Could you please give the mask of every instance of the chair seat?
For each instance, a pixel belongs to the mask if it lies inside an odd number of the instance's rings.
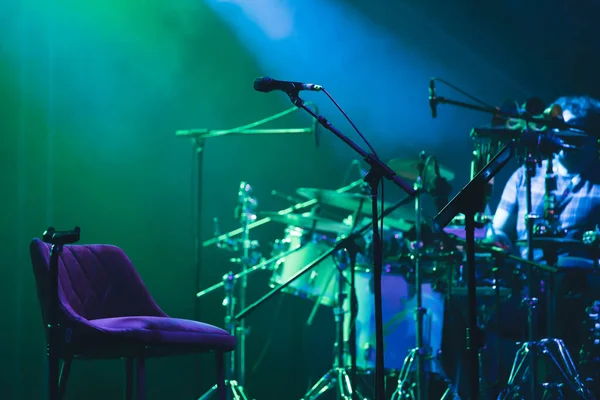
[[[174,344],[190,346],[210,347],[224,351],[234,350],[236,343],[235,337],[224,330],[209,324],[190,320],[166,317],[140,316],[126,316],[128,317],[107,318],[90,320],[89,324],[108,334],[141,341],[149,345],[157,345]]]

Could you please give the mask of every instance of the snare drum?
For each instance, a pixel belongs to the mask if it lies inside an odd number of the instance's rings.
[[[280,259],[276,263],[270,283],[272,287],[285,283],[295,274],[320,256],[334,247],[337,238],[320,233],[311,234],[308,230],[289,225],[285,231],[285,237],[277,242],[274,251],[276,255],[296,249],[298,250]],[[333,306],[337,290],[336,278],[338,271],[334,257],[328,257],[310,271],[306,273],[287,286],[283,291],[300,297],[316,301],[325,306]]]
[[[409,351],[416,346],[416,324],[414,316],[416,304],[416,297],[415,286],[409,283],[402,274],[384,273],[382,277],[382,290],[384,345],[384,367],[389,370],[400,370]],[[356,271],[356,291],[358,307],[356,323],[356,355],[357,367],[362,370],[373,370],[375,366],[375,334],[375,316],[372,272]],[[422,284],[423,307],[427,309],[423,322],[424,340],[424,346],[431,349],[431,354],[436,355],[441,351],[444,310],[444,295],[435,291],[431,283]],[[345,322],[346,341],[349,337],[351,320],[347,311]],[[431,363],[434,369],[436,363]]]

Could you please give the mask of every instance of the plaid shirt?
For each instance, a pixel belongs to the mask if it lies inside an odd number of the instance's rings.
[[[580,174],[561,175],[555,173],[556,184],[554,193],[557,199],[557,213],[561,228],[566,230],[568,238],[580,240],[584,232],[595,229],[597,224],[600,224],[600,180],[596,178],[582,178]],[[523,166],[513,173],[505,187],[498,208],[506,211],[511,216],[503,228],[504,233],[511,239],[523,240],[527,239],[526,220],[526,200],[525,167]],[[543,218],[544,213],[545,176],[547,161],[543,161],[542,166],[536,168],[536,174],[532,178],[532,213]],[[589,258],[585,254],[570,254],[571,255]],[[593,175],[599,175],[597,169],[593,168]],[[556,164],[553,170],[557,171]],[[522,254],[526,254],[525,248]]]

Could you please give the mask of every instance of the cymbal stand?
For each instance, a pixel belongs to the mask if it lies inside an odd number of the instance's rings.
[[[534,297],[533,291],[537,284],[538,270],[530,263],[528,273],[529,280],[527,297],[523,299],[523,303],[528,307],[528,341],[517,351],[507,385],[497,399],[504,400],[519,398],[527,398],[531,400],[559,396],[564,397],[567,388],[574,392],[580,399],[594,399],[594,397],[582,381],[570,354],[563,341],[550,337],[554,332],[553,319],[556,318],[555,313],[553,289],[554,274],[557,270],[547,272],[548,277],[545,283],[544,288],[548,302],[547,307],[547,320],[548,338],[537,340],[537,311],[538,298]],[[554,208],[556,199],[552,193],[554,176],[551,155],[548,158],[545,182],[544,217],[540,224],[533,223],[540,217],[532,214],[531,179],[534,175],[538,161],[529,149],[526,161],[526,191],[527,209],[526,213],[527,241],[527,261],[532,262],[534,257],[533,236],[554,236],[559,232]],[[558,257],[554,251],[544,253],[548,265],[555,265]],[[529,397],[523,392],[529,383]],[[543,376],[540,376],[539,367],[543,367]]]
[[[422,252],[422,212],[421,197],[423,192],[424,182],[424,171],[427,171],[428,163],[431,157],[426,157],[424,151],[420,155],[424,165],[420,170],[414,185],[415,223],[415,244],[412,256],[415,273],[416,304],[414,312],[416,327],[415,331],[416,341],[416,347],[410,350],[404,362],[399,374],[397,389],[392,396],[392,400],[399,399],[424,400],[428,400],[428,381],[425,368],[426,361],[431,362],[431,361],[438,362],[434,355],[431,354],[431,347],[429,344],[425,347],[424,342],[423,323],[427,309],[423,307],[421,269],[420,265]],[[449,399],[455,397],[446,397],[454,395],[454,391],[450,387],[441,399]],[[415,382],[411,382],[412,379],[411,372],[416,363],[416,367]]]
[[[227,399],[240,400],[249,400],[244,390],[245,376],[245,350],[246,328],[244,319],[239,319],[236,324],[235,313],[238,303],[243,310],[246,306],[247,272],[255,271],[255,267],[249,268],[252,263],[250,251],[253,245],[250,239],[248,226],[250,222],[256,218],[253,212],[257,204],[256,198],[251,197],[252,187],[246,182],[242,181],[239,188],[238,196],[239,204],[235,212],[242,225],[242,235],[241,239],[242,249],[242,256],[240,262],[242,266],[242,272],[236,276],[231,271],[223,277],[223,286],[225,290],[225,297],[222,304],[226,307],[225,325],[228,331],[237,338],[237,347],[235,351],[230,353],[226,370],[226,385],[229,390]],[[207,400],[217,391],[214,385],[208,392],[201,396],[198,400]],[[239,297],[235,297],[235,289],[236,277],[240,278]]]
[[[331,390],[336,390],[336,398],[340,400],[353,400],[357,397],[361,400],[367,400],[364,396],[354,389],[352,375],[353,371],[349,374],[344,362],[348,358],[344,332],[346,310],[345,309],[347,291],[344,284],[346,280],[344,273],[347,267],[354,269],[356,261],[356,257],[359,250],[354,237],[350,237],[347,239],[343,239],[337,247],[341,252],[345,248],[348,255],[348,265],[344,262],[340,262],[338,268],[338,292],[336,298],[334,309],[335,326],[334,361],[332,369],[319,379],[315,385],[303,396],[302,400],[314,400]]]

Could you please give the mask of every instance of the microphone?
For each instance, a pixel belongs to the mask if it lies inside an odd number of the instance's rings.
[[[318,91],[322,90],[322,86],[314,84],[308,83],[295,82],[276,80],[272,78],[268,77],[260,77],[254,80],[254,89],[257,91],[266,93],[275,90],[280,90],[290,95],[297,95],[299,91],[303,90],[312,91]]]
[[[431,78],[433,79],[430,79],[429,88],[429,103],[430,105],[432,118],[437,118],[437,99],[435,89],[435,78]]]

